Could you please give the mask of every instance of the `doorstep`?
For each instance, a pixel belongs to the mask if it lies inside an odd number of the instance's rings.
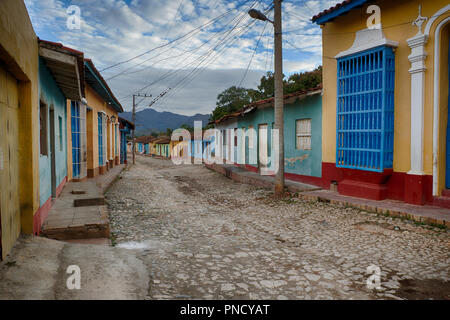
[[[53,200],[53,205],[46,220],[43,223],[41,232],[44,237],[57,240],[74,240],[79,241],[85,239],[102,239],[110,237],[110,228],[108,216],[108,210],[104,200],[104,194],[107,189],[117,178],[125,167],[124,165],[118,165],[113,168],[103,175],[81,182],[70,182],[66,184],[59,198]]]

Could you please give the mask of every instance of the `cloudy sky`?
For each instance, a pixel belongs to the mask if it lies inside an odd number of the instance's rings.
[[[126,110],[131,110],[133,92],[151,94],[155,97],[171,88],[165,96],[151,106],[158,111],[168,111],[188,115],[199,113],[209,113],[214,109],[217,95],[225,89],[233,85],[255,88],[264,72],[273,70],[273,28],[271,24],[253,20],[248,16],[247,11],[252,8],[266,12],[269,18],[273,17],[270,0],[67,0],[25,0],[36,33],[42,39],[58,42],[84,52],[86,58],[92,59]],[[341,1],[319,0],[283,0],[284,73],[288,75],[295,72],[311,70],[321,64],[321,45],[320,28],[310,22],[311,16]],[[73,4],[80,9],[80,29],[68,28],[67,19],[78,12],[69,10]],[[138,110],[145,108],[153,99],[147,99],[138,106]]]

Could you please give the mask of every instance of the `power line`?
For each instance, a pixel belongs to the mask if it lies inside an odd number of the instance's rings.
[[[197,70],[200,65],[204,62],[206,58],[210,56],[212,52],[218,48],[227,38],[231,32],[233,32],[237,27],[246,15],[246,13],[242,13],[238,16],[242,16],[232,29],[228,31],[224,37],[220,39],[216,45],[202,56],[187,65],[183,66],[186,67],[190,65],[191,65],[196,62],[196,61],[201,59],[200,63],[198,63],[192,71],[174,86],[171,88],[176,88],[176,86],[180,84],[179,83],[185,79],[195,71]],[[157,80],[149,84],[138,90],[136,91],[140,91],[143,90],[160,81],[166,78],[172,74],[179,72],[179,71],[183,69],[177,69],[179,70],[174,70],[167,72],[164,76]],[[252,8],[259,1],[255,1],[251,6]]]
[[[243,82],[245,79],[247,75],[252,62],[257,50],[259,46],[259,44],[267,26],[268,22],[266,20],[266,24],[265,22],[263,30],[261,33],[254,50],[250,60],[248,64],[247,68],[239,84],[239,87],[241,87]]]
[[[187,33],[173,40],[172,40],[165,44],[158,46],[147,51],[143,53],[126,60],[119,62],[107,67],[102,69],[100,72],[110,69],[129,62],[141,57],[145,55],[158,49],[160,49],[168,46],[186,37],[191,33],[206,27],[219,20],[232,11],[236,8],[232,8],[219,16],[210,20],[204,24],[200,26],[195,28]],[[246,0],[242,3],[241,3],[236,7],[238,8],[242,6],[251,1],[252,0]]]
[[[106,80],[111,80],[115,78],[124,74],[126,75],[131,74],[138,73],[149,69],[158,63],[164,61],[174,58],[177,58],[182,56],[186,54],[186,53],[190,53],[188,57],[185,60],[192,56],[193,54],[199,50],[208,43],[222,33],[223,33],[229,30],[224,30],[219,33],[220,34],[215,34],[208,39],[199,46],[193,49],[185,51],[182,53],[178,55],[166,57],[157,61],[156,61],[149,66],[145,67],[145,68],[127,73],[126,74],[127,71],[145,63],[146,62],[153,59],[166,52],[171,50],[171,48],[168,49],[136,65],[126,69]],[[228,26],[231,23],[237,18],[235,17],[224,26]],[[192,34],[192,35],[185,39],[186,40],[190,38],[196,34]]]

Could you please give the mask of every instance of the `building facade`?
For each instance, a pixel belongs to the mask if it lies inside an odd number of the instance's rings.
[[[331,184],[337,184],[339,193],[347,195],[379,200],[388,198],[415,204],[437,204],[449,206],[450,172],[449,142],[448,101],[449,81],[448,60],[449,52],[450,6],[446,0],[425,1],[408,0],[390,1],[385,0],[373,1],[351,0],[344,2],[313,17],[313,21],[322,26],[323,58],[323,148],[322,165],[323,187],[329,188]]]
[[[67,99],[79,100],[83,98],[84,89],[82,85],[83,54],[79,52],[48,41],[39,40],[39,116],[40,135],[39,176],[39,195],[40,207],[35,217],[35,228],[39,231],[52,205],[52,199],[59,196],[67,180],[67,116],[66,103]]]
[[[39,142],[38,87],[38,42],[23,1],[11,0],[2,0],[0,4],[0,186],[0,260],[7,256],[21,232],[31,234],[36,231],[34,225],[35,215],[39,209]]]
[[[270,98],[252,103],[239,112],[226,116],[215,122],[215,128],[221,134],[214,138],[217,142],[214,147],[218,155],[222,156],[224,163],[235,164],[254,172],[262,173],[268,175],[273,175],[276,168],[275,162],[277,152],[274,142],[275,135],[272,130],[274,126],[274,99]],[[318,186],[322,185],[322,169],[321,165],[322,151],[322,91],[320,87],[311,90],[284,95],[284,142],[285,164],[285,177],[290,180],[313,184]]]
[[[118,113],[124,110],[91,60],[85,58],[84,65],[85,89],[86,100],[82,101],[69,100],[67,105],[68,129],[71,134],[68,137],[68,179],[77,181],[103,174],[111,168],[120,163],[120,134]]]

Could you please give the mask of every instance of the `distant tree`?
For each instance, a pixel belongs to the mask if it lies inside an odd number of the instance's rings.
[[[153,131],[151,134],[151,136],[155,138],[158,137],[159,134],[157,132]]]
[[[235,112],[243,108],[247,104],[251,103],[251,98],[247,89],[240,87],[233,86],[225,90],[219,94],[217,98],[216,107],[213,112],[210,120],[214,121],[219,119],[225,115]]]
[[[293,74],[289,77],[287,82],[285,82],[284,87],[284,93],[287,94],[299,91],[301,91],[317,87],[322,81],[322,67],[320,66],[313,71]]]
[[[170,137],[171,135],[172,137],[172,134],[173,130],[171,128],[167,128],[166,131],[166,135]]]
[[[188,124],[184,124],[179,127],[182,129],[184,129],[191,132],[194,131],[194,128],[188,125]]]
[[[272,72],[268,72],[261,78],[257,89],[248,89],[234,86],[227,89],[220,93],[217,98],[216,107],[213,111],[209,121],[214,121],[219,119],[225,115],[230,114],[239,110],[252,102],[274,97],[274,75]],[[287,94],[316,87],[322,82],[322,66],[317,67],[314,71],[292,74],[288,79],[283,81],[284,90],[284,94]]]
[[[260,80],[260,84],[258,85],[258,89],[260,96],[258,100],[269,98],[274,96],[274,73],[273,73],[269,71]]]

